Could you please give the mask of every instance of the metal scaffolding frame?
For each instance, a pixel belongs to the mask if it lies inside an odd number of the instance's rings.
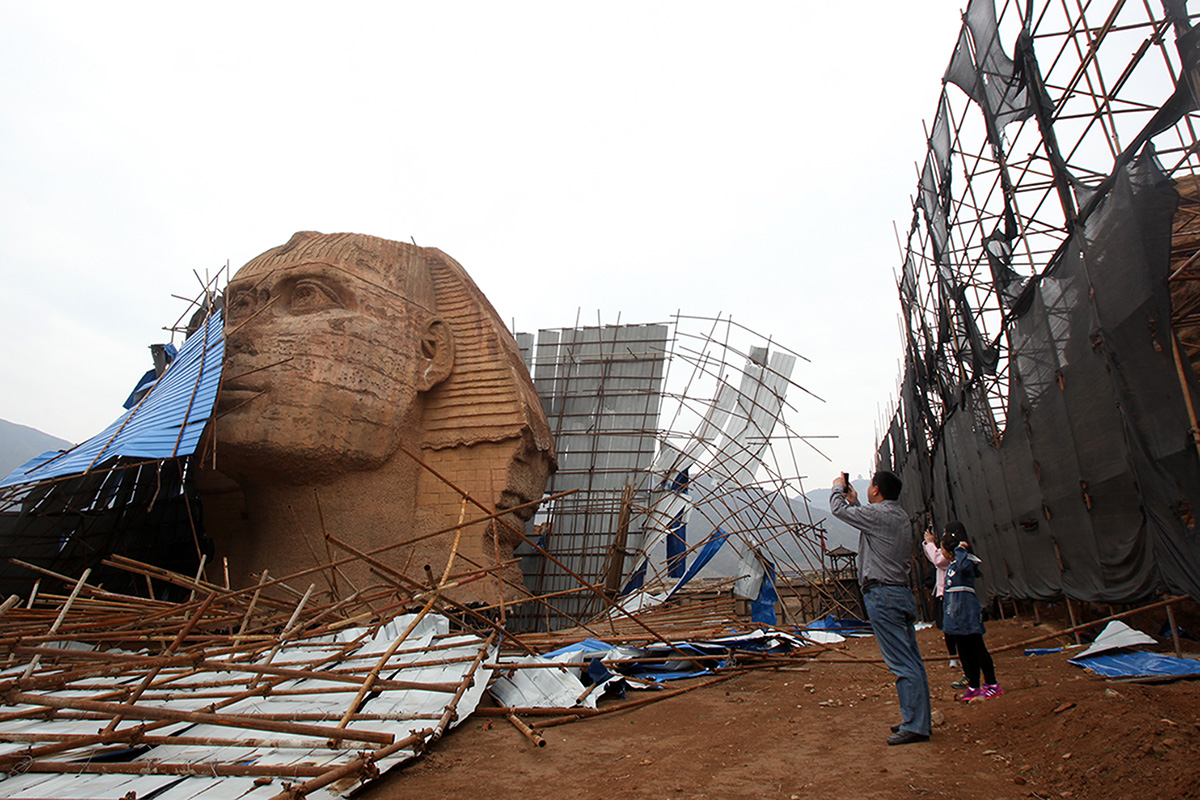
[[[936,439],[946,400],[965,384],[979,385],[987,402],[975,410],[998,443],[1008,424],[1009,343],[1005,333],[1012,320],[1012,305],[1025,281],[1052,268],[1079,216],[1118,165],[1131,159],[1150,138],[1144,132],[1179,82],[1188,85],[1174,40],[1184,23],[1145,3],[1092,4],[977,0],[969,6],[928,136],[929,149],[918,169],[918,190],[903,250],[899,282],[909,354],[915,354],[937,390],[927,395],[928,411],[918,419],[895,422],[882,436],[896,436],[888,452],[905,452],[905,431],[922,430],[930,447]],[[1151,137],[1167,174],[1178,180],[1196,174],[1200,161],[1195,149],[1197,116],[1193,111]],[[1176,256],[1187,267],[1172,277],[1175,282],[1199,278],[1194,240]],[[1014,82],[1013,73],[1023,70],[1043,88],[1045,104],[1029,102],[1028,91]],[[1013,42],[1029,48],[1008,59],[1001,44]],[[1053,383],[1053,368],[1042,364],[1040,384]],[[968,75],[981,75],[982,89],[970,85]]]
[[[881,427],[877,461],[920,488],[909,509],[929,525],[970,516],[997,571],[991,577],[998,589],[1016,596],[1120,600],[1154,585],[1153,570],[1121,562],[1122,580],[1097,578],[1113,565],[1096,554],[1107,547],[1133,551],[1112,537],[1139,535],[1135,497],[1163,508],[1150,514],[1152,535],[1173,538],[1190,516],[1192,481],[1144,442],[1155,440],[1148,412],[1134,408],[1129,371],[1148,361],[1138,348],[1150,343],[1169,358],[1145,367],[1190,415],[1191,437],[1200,442],[1191,396],[1194,373],[1172,349],[1176,336],[1194,365],[1200,364],[1200,289],[1196,138],[1200,45],[1184,0],[1093,3],[971,0],[948,66],[918,173],[911,223],[902,241],[898,282],[906,350],[900,395]],[[1122,297],[1103,273],[1107,259],[1126,258],[1130,248],[1145,248],[1146,269],[1126,265],[1125,281],[1138,281],[1138,297],[1152,297],[1159,264],[1150,244],[1139,245],[1129,213],[1138,191],[1168,178],[1182,197],[1175,215],[1170,258],[1170,308],[1133,326],[1118,310]],[[1168,497],[1148,497],[1150,474],[1163,469],[1178,475]],[[1094,465],[1095,435],[1117,439],[1124,424],[1127,443],[1114,442],[1103,471]],[[1172,589],[1187,588],[1190,550],[1166,580]],[[1076,431],[1090,401],[1106,425]],[[1091,482],[1110,482],[1103,498]],[[1041,571],[1046,562],[1058,565],[1054,575]]]

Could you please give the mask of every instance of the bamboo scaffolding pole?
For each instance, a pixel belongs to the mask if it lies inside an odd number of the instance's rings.
[[[1024,647],[1051,639],[1073,634],[1078,638],[1078,632],[1085,629],[1115,620],[1122,619],[1131,615],[1164,607],[1168,607],[1192,599],[1186,595],[1180,595],[1114,615],[1081,624],[1073,627],[1030,639],[996,648],[991,648],[990,652],[994,654]]]
[[[587,708],[572,708],[568,709],[556,707],[477,707],[472,714],[476,716],[489,717],[504,717],[510,714],[521,716],[557,716],[567,712],[584,716],[602,713],[599,709]]]
[[[43,761],[21,762],[19,766],[20,771],[31,773],[89,774],[164,775],[211,777],[287,777],[304,778],[322,775],[327,771],[325,767],[297,765],[254,765],[230,763],[200,762],[175,763],[147,760],[127,762],[65,762]]]
[[[147,575],[153,578],[193,591],[217,592],[221,594],[223,600],[239,595],[252,593],[257,587],[248,587],[244,589],[227,592],[220,585],[201,581],[123,556],[115,554],[101,562],[105,565],[125,570],[137,574]],[[264,594],[261,598],[261,602],[275,605],[279,611],[289,610],[294,607],[294,602],[277,599]],[[278,586],[282,584],[282,579],[276,579],[268,585]]]
[[[260,576],[259,582],[256,588],[247,607],[237,634],[235,637],[235,642],[245,632],[261,594],[263,586],[266,582],[268,577],[268,570],[264,569]]]
[[[597,595],[612,609],[627,616],[632,621],[645,629],[647,633],[657,638],[657,634],[630,612],[607,598],[601,588],[593,585],[580,575],[528,537],[525,532],[506,522],[502,516],[496,516],[497,520],[530,546],[544,558],[549,560],[574,579]],[[485,513],[489,513],[489,510],[443,475],[402,445],[398,448],[439,480],[460,495],[464,502],[470,502]]]
[[[16,595],[10,595],[0,606],[0,618],[4,617],[11,609],[20,603],[20,597]]]
[[[294,787],[278,794],[271,800],[298,800],[325,786],[348,777],[357,775],[375,777],[378,773],[372,769],[375,762],[408,748],[412,748],[417,752],[422,751],[426,740],[434,733],[429,729],[424,729],[413,733],[407,738],[368,754],[361,755],[347,764],[330,770],[298,787]]]
[[[76,584],[73,591],[62,608],[58,616],[51,627],[49,633],[54,634],[62,623],[71,605],[78,595],[91,573],[91,568],[85,570],[83,574]],[[35,656],[23,673],[21,677],[24,679],[29,677],[37,668],[40,661],[40,656]]]
[[[336,733],[340,739],[387,744],[394,742],[393,734],[365,730],[301,724],[236,715],[193,711],[179,711],[163,707],[135,706],[89,700],[81,698],[13,692],[6,698],[8,702],[97,712],[108,714],[122,714],[131,718],[178,722],[187,722],[251,730],[261,730],[312,737],[327,740]],[[36,757],[36,753],[0,755],[0,766],[20,757]],[[81,739],[93,739],[98,737],[81,737]],[[113,735],[101,733],[101,737]]]
[[[235,738],[210,736],[202,737],[177,735],[173,736],[145,735],[139,726],[117,731],[108,741],[151,746],[176,746],[253,749],[308,750],[320,749],[324,745],[311,738],[295,739]],[[17,743],[58,742],[69,743],[79,738],[79,734],[65,733],[31,733],[9,732],[0,734],[0,741]]]
[[[269,666],[281,648],[298,626],[298,620],[303,609],[315,588],[315,584],[310,584],[307,590],[295,608],[292,615],[279,638],[266,659],[265,665]],[[254,689],[259,679],[256,675],[248,684],[248,689]]]
[[[535,731],[513,714],[507,714],[506,719],[532,743],[538,748],[542,748],[546,746],[546,742],[545,738]]]
[[[330,541],[336,546],[349,552],[357,554],[367,563],[378,570],[376,573],[386,580],[403,581],[415,587],[420,585],[412,579],[386,566],[367,553],[363,553],[352,546],[330,535]],[[522,638],[514,636],[498,624],[472,609],[447,597],[439,598],[454,606],[474,619],[492,628],[516,643],[531,655],[536,655],[535,651],[525,645]]]
[[[400,635],[395,639],[381,658],[368,674],[352,703],[338,724],[339,729],[349,723],[349,716],[359,709],[363,700],[370,691],[382,670],[395,652],[432,608],[440,594],[440,586],[445,584],[458,551],[461,538],[462,527],[456,531],[448,559],[439,586],[439,591],[433,593],[423,608],[409,623]],[[466,503],[464,498],[460,507],[459,524],[461,525],[465,517]],[[335,739],[334,746],[339,743]]]
[[[83,592],[90,596],[119,603],[128,603],[131,607],[143,609],[148,605],[162,607],[174,605],[165,601],[159,601],[152,598],[144,598],[107,591],[101,588],[85,584]],[[46,576],[54,578],[60,581],[65,585],[71,585],[76,581],[69,577],[40,566],[12,557],[9,562]]]
[[[576,715],[577,709],[558,709],[567,712],[563,716],[540,722],[534,722],[530,727],[536,729],[540,729],[576,721],[581,718],[611,714],[629,710],[680,695],[701,688],[711,686],[742,675],[746,671],[736,671],[696,684],[664,692],[657,692],[648,697],[611,706],[596,710],[595,714]],[[576,717],[571,720],[567,717]]]
[[[199,622],[205,613],[216,599],[216,594],[210,593],[197,609],[189,621],[179,633],[166,651],[167,656],[174,654],[179,646]],[[157,666],[149,672],[125,702],[126,704],[131,706],[137,703],[145,691],[158,675],[162,668]],[[116,728],[122,720],[121,715],[115,715],[103,732],[110,732]]]
[[[336,722],[341,716],[340,712],[291,712],[287,713],[263,713],[255,714],[255,719],[315,722]],[[354,715],[351,721],[384,722],[419,720],[436,720],[441,718],[441,712],[430,712],[428,713],[359,713]],[[93,712],[44,709],[37,709],[41,715],[57,720],[106,720],[108,715]],[[145,730],[153,730],[152,724],[147,724]],[[129,729],[120,729],[115,733],[122,734]]]

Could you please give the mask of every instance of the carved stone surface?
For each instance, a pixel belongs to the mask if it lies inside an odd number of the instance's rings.
[[[226,290],[226,365],[218,402],[212,469],[197,477],[204,499],[205,528],[216,544],[216,558],[227,557],[233,582],[244,585],[265,568],[276,578],[347,555],[326,541],[325,533],[367,551],[427,535],[484,515],[458,489],[489,509],[507,509],[539,498],[556,463],[549,428],[516,344],[489,303],[458,263],[438,250],[362,235],[303,232],[238,269]],[[503,525],[479,523],[462,528],[453,574],[509,560],[520,537]],[[448,532],[387,551],[377,559],[422,583],[442,574],[456,534]],[[361,562],[343,567],[335,578],[316,571],[293,582],[298,590],[315,581],[319,591],[336,581],[341,596],[382,582]],[[456,590],[457,600],[491,600],[517,597],[521,571],[510,565],[500,573],[508,585],[490,576]],[[504,520],[523,532],[531,507],[504,516]]]

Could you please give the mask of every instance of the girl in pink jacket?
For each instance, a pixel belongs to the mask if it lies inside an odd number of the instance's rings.
[[[947,568],[954,559],[944,551],[932,530],[926,530],[924,537],[923,549],[926,557],[936,569],[936,574],[934,590],[934,617],[935,623],[939,629],[943,629],[943,602]],[[955,668],[959,666],[955,641],[951,636],[944,634],[945,643],[950,657],[950,667]]]

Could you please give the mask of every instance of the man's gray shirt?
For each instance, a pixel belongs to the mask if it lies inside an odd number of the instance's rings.
[[[860,586],[870,581],[907,586],[909,582],[911,546],[911,520],[897,501],[887,500],[863,506],[856,503],[852,506],[846,499],[844,489],[835,486],[830,497],[831,514],[860,531],[857,565]]]

